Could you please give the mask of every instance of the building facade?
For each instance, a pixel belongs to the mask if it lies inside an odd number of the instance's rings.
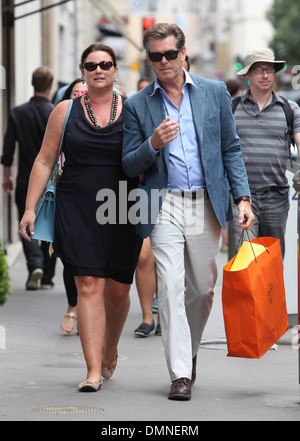
[[[67,1],[39,0],[17,3],[11,0],[1,0],[2,19],[1,24],[1,77],[0,103],[1,151],[7,120],[7,116],[10,108],[28,101],[34,93],[31,84],[31,77],[34,69],[42,65],[48,66],[54,73],[54,83],[52,91],[52,96],[61,85],[70,83],[76,78],[81,76],[79,68],[80,55],[83,49],[96,40],[97,36],[97,25],[102,12],[93,0],[73,0]],[[1,191],[0,202],[0,238],[4,238],[7,243],[18,241],[18,230],[17,215],[13,196],[8,196]],[[15,182],[17,162],[17,152],[12,169],[12,174]]]

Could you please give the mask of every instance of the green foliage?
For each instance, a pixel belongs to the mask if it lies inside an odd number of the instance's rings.
[[[276,59],[284,57],[290,66],[299,65],[300,63],[299,49],[300,45],[300,35],[299,31],[300,15],[300,0],[275,0],[272,7],[268,14],[268,18],[272,24],[275,30],[275,34],[273,39],[270,43],[271,48],[274,50]]]
[[[3,241],[0,241],[0,305],[4,305],[12,291],[8,271],[8,266],[3,248]]]

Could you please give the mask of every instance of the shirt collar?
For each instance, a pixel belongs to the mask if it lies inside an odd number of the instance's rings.
[[[278,102],[282,104],[284,104],[284,100],[282,98],[278,93],[273,90],[272,93],[272,102],[271,104]],[[248,89],[244,95],[243,97],[243,101],[250,100],[250,90]]]
[[[280,102],[278,103],[284,104],[284,100],[283,99],[278,93],[273,90],[273,101]]]
[[[183,87],[188,84],[190,84],[195,87],[196,87],[195,84],[190,75],[184,68],[183,70],[185,74],[185,82],[183,86]],[[157,78],[155,78],[154,86],[154,90],[151,96],[153,96],[158,89],[164,90],[160,84]]]

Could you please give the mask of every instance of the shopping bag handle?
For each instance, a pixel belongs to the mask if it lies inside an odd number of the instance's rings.
[[[243,229],[241,236],[238,242],[237,249],[237,253],[242,244],[243,243],[245,231],[246,231],[247,236],[255,259],[256,264],[257,262],[257,258],[254,251],[251,240],[250,241],[249,231]],[[268,249],[262,242],[256,234],[251,230],[250,230],[251,232],[258,241],[263,245],[266,250],[269,255],[270,253]]]

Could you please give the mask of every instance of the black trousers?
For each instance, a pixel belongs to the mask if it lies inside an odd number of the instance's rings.
[[[50,283],[55,274],[56,258],[52,255],[50,258],[49,251],[49,244],[46,242],[41,242],[37,240],[33,239],[29,242],[22,238],[22,245],[26,260],[28,271],[30,273],[36,268],[42,268],[44,271],[44,275],[42,281],[44,284]],[[17,207],[18,211],[19,221],[20,222],[23,216],[25,209],[26,200],[27,192],[27,186],[22,187],[18,186],[15,193],[15,200]]]

